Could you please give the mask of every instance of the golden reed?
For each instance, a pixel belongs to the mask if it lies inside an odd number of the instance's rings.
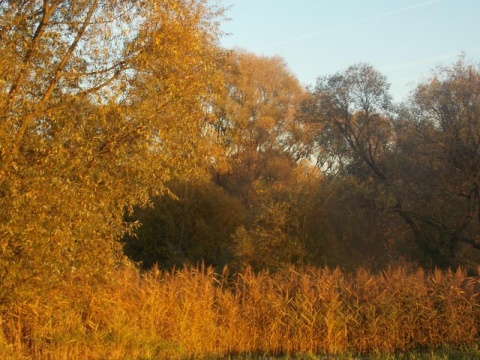
[[[404,268],[395,268],[376,275],[362,269],[353,274],[346,274],[338,269],[292,268],[273,274],[248,270],[234,276],[214,273],[213,269],[200,266],[164,272],[156,269],[142,275],[133,267],[119,271],[111,281],[93,284],[88,281],[66,282],[62,288],[39,290],[37,294],[3,308],[0,331],[0,358],[5,359],[157,359],[198,358],[250,353],[277,354],[310,353],[329,354],[409,351],[420,347],[459,346],[476,344],[480,339],[479,329],[480,323],[479,277],[468,277],[462,270],[430,273]]]

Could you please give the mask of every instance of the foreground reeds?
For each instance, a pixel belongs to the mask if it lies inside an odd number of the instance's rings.
[[[101,285],[75,282],[60,288],[45,290],[35,298],[5,307],[2,314],[0,340],[0,358],[71,359],[144,359],[197,358],[249,353],[276,354],[308,353],[312,354],[373,353],[395,353],[420,348],[471,346],[480,340],[480,301],[477,296],[480,286],[479,277],[468,277],[461,270],[429,273],[398,268],[375,275],[363,270],[347,275],[336,269],[291,269],[271,275],[265,272],[257,274],[249,270],[232,277],[216,274],[212,269],[199,267],[167,272],[154,271],[141,275],[134,269],[125,269],[109,282]]]

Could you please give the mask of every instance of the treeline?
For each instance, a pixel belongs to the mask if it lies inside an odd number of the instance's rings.
[[[281,58],[268,58],[241,51],[230,53],[225,71],[224,93],[213,102],[208,116],[223,154],[209,169],[210,177],[201,179],[185,177],[176,179],[168,185],[176,197],[165,195],[154,199],[154,207],[137,210],[128,220],[139,220],[142,225],[135,233],[124,238],[124,248],[127,255],[147,269],[156,263],[166,268],[188,262],[193,264],[204,261],[221,269],[225,264],[238,271],[250,266],[255,270],[284,268],[289,265],[339,266],[348,269],[363,267],[381,269],[393,264],[414,263],[430,268],[464,266],[475,270],[480,261],[480,198],[479,193],[480,147],[480,67],[461,58],[452,67],[436,69],[429,79],[419,84],[405,103],[394,104],[386,77],[368,64],[356,64],[336,74],[320,77],[314,89],[303,90]]]
[[[221,49],[219,42],[223,9],[206,0],[113,0],[46,1],[30,0],[20,2],[0,1],[0,300],[4,305],[33,296],[44,286],[52,288],[76,279],[104,280],[127,261],[125,254],[146,269],[157,263],[162,267],[203,261],[218,268],[228,265],[234,271],[248,268],[278,270],[291,264],[302,265],[383,268],[390,264],[412,262],[431,267],[467,266],[473,269],[478,264],[480,241],[479,151],[480,75],[478,66],[461,59],[450,68],[437,69],[430,79],[420,84],[405,104],[392,104],[387,79],[368,64],[357,64],[337,74],[319,78],[315,88],[304,90],[280,57],[263,57],[243,51]]]

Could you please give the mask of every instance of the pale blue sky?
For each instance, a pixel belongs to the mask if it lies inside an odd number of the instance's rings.
[[[225,15],[231,19],[223,24],[222,29],[231,34],[223,38],[222,45],[227,48],[239,47],[261,55],[279,55],[283,57],[291,70],[304,85],[314,85],[318,76],[332,74],[358,62],[367,62],[385,74],[392,85],[391,92],[396,101],[400,101],[414,88],[414,84],[426,78],[436,65],[449,65],[455,62],[463,51],[469,61],[480,62],[480,0],[223,0],[224,6],[231,6]]]

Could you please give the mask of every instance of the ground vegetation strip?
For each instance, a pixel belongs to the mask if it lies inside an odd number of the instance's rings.
[[[29,302],[19,303],[2,315],[0,352],[2,358],[71,359],[111,359],[140,358],[145,359],[226,357],[241,354],[265,354],[272,356],[303,354],[392,354],[428,348],[473,346],[479,341],[480,303],[478,296],[479,277],[468,277],[462,271],[430,272],[401,268],[391,269],[375,275],[363,269],[349,275],[338,269],[303,269],[293,268],[273,274],[266,272],[256,273],[249,269],[234,276],[219,275],[210,268],[185,268],[168,272],[155,270],[142,274],[132,268],[116,273],[110,282],[93,286],[75,281],[56,288]]]

